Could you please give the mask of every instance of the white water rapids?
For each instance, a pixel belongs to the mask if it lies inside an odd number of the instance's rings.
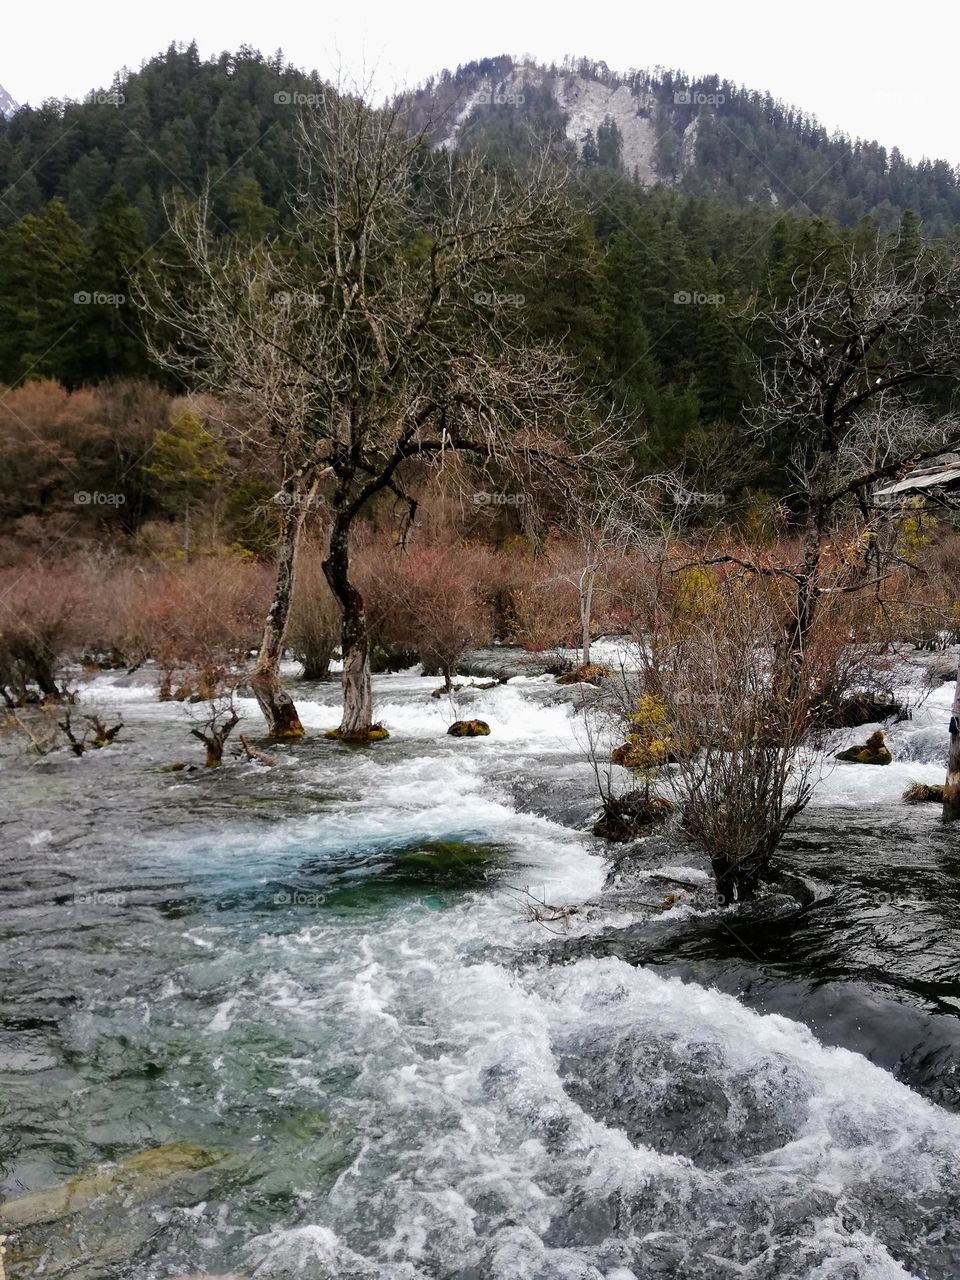
[[[271,1116],[310,1107],[331,1118],[339,1146],[329,1179],[318,1181],[315,1161],[289,1157],[267,1180],[283,1192],[273,1217],[269,1199],[170,1207],[157,1220],[160,1245],[143,1263],[112,1274],[153,1279],[207,1269],[246,1276],[410,1280],[645,1280],[649,1277],[762,1280],[938,1280],[959,1274],[960,1117],[924,1099],[855,1052],[824,1046],[802,1022],[753,1012],[732,996],[608,956],[549,963],[538,954],[562,936],[588,936],[618,915],[588,910],[548,927],[530,920],[524,891],[551,905],[581,906],[600,895],[608,869],[597,840],[556,820],[565,793],[585,798],[591,785],[581,725],[570,701],[550,702],[550,677],[521,678],[471,696],[468,714],[491,722],[489,739],[446,739],[449,706],[427,696],[434,683],[408,673],[376,679],[377,711],[392,739],[359,752],[331,744],[290,751],[277,770],[241,763],[247,792],[266,785],[318,795],[313,811],[277,809],[269,822],[192,819],[184,832],[169,815],[209,780],[165,776],[167,825],[145,818],[141,834],[87,874],[88,885],[179,883],[244,895],[241,913],[229,904],[150,924],[148,902],[135,930],[108,959],[145,967],[135,984],[103,977],[70,1017],[69,1036],[89,1054],[117,1036],[178,1041],[156,1091],[129,1108],[141,1142],[228,1131],[269,1146]],[[456,840],[501,847],[508,859],[497,874],[463,893],[390,895],[365,910],[337,909],[328,887],[362,883],[418,842]],[[887,737],[897,763],[885,769],[839,766],[814,801],[836,813],[895,801],[909,781],[941,781],[946,685]],[[184,709],[158,703],[140,682],[104,675],[89,685],[84,700],[122,712],[145,763],[169,759]],[[296,701],[309,732],[335,723],[336,686],[300,686]],[[300,891],[304,900],[261,915],[250,894],[271,902],[277,883]],[[90,851],[66,844],[54,855],[79,876]],[[684,862],[675,842],[664,850],[663,866],[675,873]],[[34,836],[40,849],[58,846],[55,827]],[[124,738],[102,754],[121,768]],[[96,920],[105,937],[112,925],[108,906]],[[838,744],[862,739],[869,728],[838,736]],[[242,706],[256,734],[255,706]]]

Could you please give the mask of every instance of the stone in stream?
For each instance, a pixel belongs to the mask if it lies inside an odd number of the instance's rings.
[[[893,758],[884,743],[884,734],[882,730],[877,730],[870,736],[865,744],[855,746],[836,754],[836,759],[841,761],[875,765],[888,765]]]
[[[447,735],[462,738],[469,737],[488,736],[490,732],[489,724],[482,720],[474,719],[472,720],[459,720],[450,725],[447,731]]]
[[[557,677],[557,683],[561,685],[574,685],[584,683],[599,685],[603,679],[608,678],[612,675],[611,669],[601,664],[587,663],[572,670],[561,673]]]

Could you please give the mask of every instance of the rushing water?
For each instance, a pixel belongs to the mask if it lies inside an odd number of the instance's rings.
[[[100,753],[9,764],[1,781],[7,826],[0,896],[0,1195],[10,1200],[152,1148],[216,1152],[216,1162],[76,1199],[32,1218],[11,1241],[10,1276],[148,1280],[196,1274],[372,1280],[585,1280],[960,1277],[960,851],[935,812],[897,803],[908,780],[940,780],[945,688],[888,738],[898,762],[886,769],[838,766],[784,848],[781,863],[812,886],[809,906],[755,914],[717,911],[703,892],[703,862],[674,835],[652,838],[609,886],[606,853],[583,831],[593,801],[577,699],[541,676],[466,695],[469,712],[491,721],[490,739],[448,740],[449,708],[427,696],[434,682],[406,674],[378,678],[376,693],[392,739],[359,752],[312,736],[272,768],[236,761],[219,772],[163,772],[163,764],[197,754],[180,706],[156,703],[143,677],[98,677],[84,697],[126,719],[118,742]],[[309,729],[335,723],[335,686],[301,686],[297,700]],[[667,907],[665,875],[690,882],[691,898]],[[530,919],[536,903],[580,909],[566,920]]]

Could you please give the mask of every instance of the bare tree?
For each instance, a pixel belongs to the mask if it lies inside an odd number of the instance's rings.
[[[206,202],[174,212],[172,229],[191,270],[177,282],[157,276],[142,287],[142,301],[174,338],[156,354],[191,382],[245,403],[265,426],[279,454],[283,473],[277,583],[253,685],[273,733],[299,731],[299,720],[279,681],[278,664],[289,607],[295,547],[302,523],[304,495],[317,484],[327,505],[330,533],[324,572],[342,615],[343,707],[340,735],[362,740],[373,727],[368,634],[363,598],[351,573],[351,537],[357,522],[382,495],[393,495],[404,518],[412,518],[417,505],[405,487],[410,469],[429,463],[445,466],[455,453],[479,466],[524,476],[576,466],[577,457],[596,453],[585,410],[560,347],[525,340],[514,285],[523,270],[564,245],[574,226],[561,179],[544,160],[519,171],[501,172],[479,154],[430,151],[426,127],[408,133],[402,104],[381,111],[331,89],[301,123],[303,185],[295,203],[296,233],[291,244],[251,246],[213,240]]]
[[[654,591],[639,639],[642,698],[626,702],[629,723],[635,719],[635,707],[644,705],[661,758],[670,762],[670,769],[660,771],[681,805],[683,828],[709,853],[720,898],[726,902],[753,897],[786,830],[808,802],[823,769],[824,753],[812,731],[812,714],[805,696],[796,697],[773,678],[772,660],[784,633],[778,603],[760,578],[742,573],[706,574],[700,571],[675,583],[672,592]]]
[[[755,326],[763,334],[767,349],[759,365],[763,391],[755,422],[761,436],[787,444],[794,491],[790,499],[802,523],[803,539],[800,563],[768,569],[792,585],[793,601],[785,651],[794,683],[821,596],[827,591],[858,589],[882,574],[883,565],[865,557],[860,571],[842,583],[824,581],[822,553],[840,515],[855,513],[868,525],[870,491],[878,482],[923,459],[932,457],[960,441],[960,424],[952,417],[937,418],[923,408],[923,388],[938,379],[955,383],[960,373],[960,264],[927,248],[905,260],[898,247],[878,243],[867,255],[847,254],[840,272],[830,267],[811,274],[785,302],[776,300],[756,312]]]
[[[207,703],[202,727],[192,727],[189,732],[204,744],[206,749],[205,766],[211,769],[221,765],[227,739],[240,720],[240,716],[235,707],[232,689],[221,694]]]

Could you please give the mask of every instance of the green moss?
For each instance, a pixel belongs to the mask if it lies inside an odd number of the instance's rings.
[[[360,745],[375,741],[386,740],[389,736],[389,731],[381,724],[374,724],[369,729],[346,733],[339,728],[324,731],[324,739],[340,741],[349,745]]]

